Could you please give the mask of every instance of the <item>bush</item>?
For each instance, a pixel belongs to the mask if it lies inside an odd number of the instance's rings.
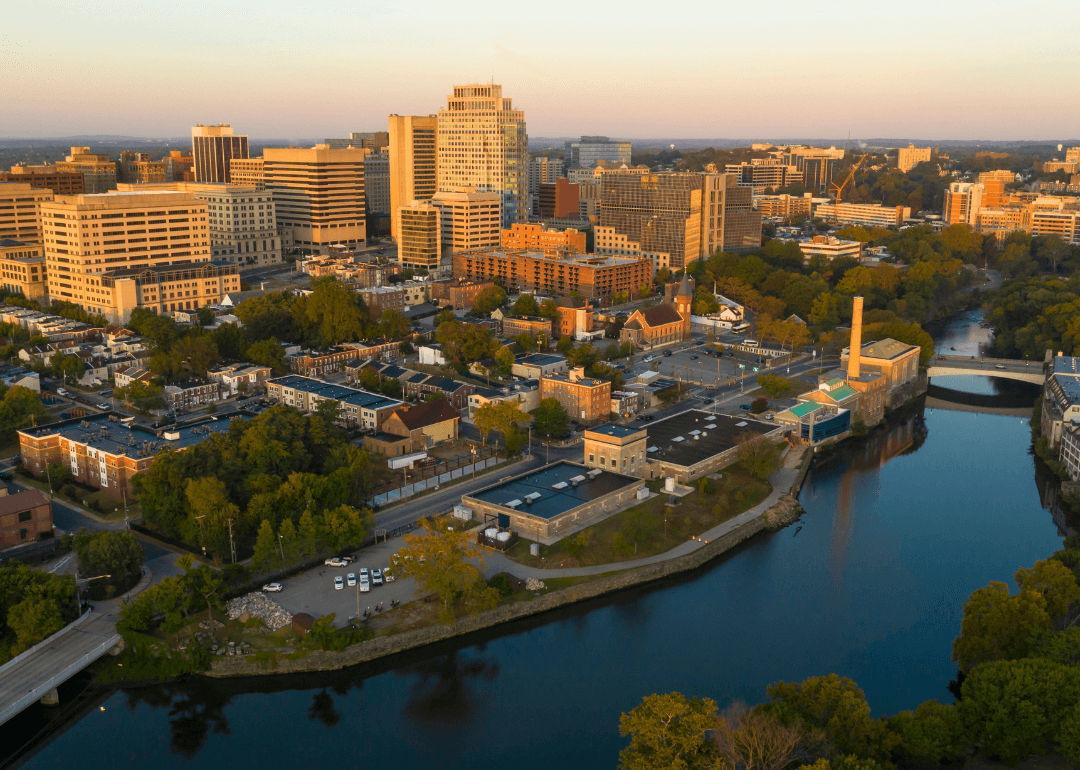
[[[750,412],[754,414],[759,414],[765,411],[768,407],[768,400],[764,397],[758,397],[751,402],[750,408]]]
[[[500,597],[508,597],[514,593],[513,583],[511,577],[506,573],[498,573],[488,580],[488,585],[498,591]]]

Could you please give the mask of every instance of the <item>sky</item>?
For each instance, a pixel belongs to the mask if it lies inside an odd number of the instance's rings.
[[[539,3],[321,0],[308,5],[291,0],[169,0],[32,0],[0,9],[0,138],[107,134],[160,137],[187,136],[192,124],[226,122],[253,138],[334,137],[353,131],[385,130],[387,114],[430,114],[440,109],[454,84],[495,81],[524,113],[532,137],[604,134],[621,138],[676,137],[692,138],[879,137],[942,139],[1062,139],[1080,137],[1080,18],[1071,2],[911,1],[898,4],[848,0],[748,2],[577,2],[549,0]]]

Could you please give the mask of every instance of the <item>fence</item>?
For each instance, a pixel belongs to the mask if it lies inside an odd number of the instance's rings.
[[[372,500],[374,505],[381,506],[402,500],[426,490],[435,488],[442,484],[458,479],[473,475],[497,464],[499,459],[494,456],[488,456],[474,462],[470,461],[441,471],[431,470],[432,475],[408,481],[399,487],[377,493]],[[420,473],[426,472],[421,469]]]

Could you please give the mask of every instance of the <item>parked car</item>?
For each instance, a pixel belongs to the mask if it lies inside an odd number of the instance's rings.
[[[63,388],[57,388],[57,394],[61,396],[68,396],[69,394],[67,390]]]
[[[96,407],[102,410],[107,410],[112,409],[110,405],[106,403],[99,403]]]
[[[669,350],[665,350],[663,354],[666,357],[670,357],[672,354],[673,353]]]
[[[701,400],[705,404],[709,404],[713,403],[714,399],[710,397],[706,397]]]
[[[344,590],[344,582],[342,576],[339,575],[334,577],[334,590]]]
[[[1003,364],[997,363],[999,364],[995,364],[995,368],[998,369],[1003,370],[1007,367]]]
[[[346,567],[348,562],[340,557],[332,557],[325,560],[324,563],[325,566],[336,567]]]
[[[691,360],[698,360],[698,355],[694,354],[691,354],[690,357]]]
[[[359,574],[362,579],[366,580],[370,579],[370,573],[368,568],[363,567],[359,569]]]
[[[349,587],[355,587],[357,582],[357,577],[355,573],[349,572],[346,578],[346,582]]]
[[[270,582],[262,586],[262,591],[267,592],[281,592],[284,587],[282,583],[278,582]]]
[[[382,585],[384,581],[382,569],[374,568],[371,573],[371,581],[372,585]]]
[[[747,404],[743,403],[745,404],[740,404],[739,407],[740,409],[749,411],[751,407],[751,404]]]
[[[359,592],[370,592],[370,584],[369,580],[365,577],[361,576],[359,584]]]

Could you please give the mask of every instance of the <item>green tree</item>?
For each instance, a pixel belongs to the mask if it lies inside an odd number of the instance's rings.
[[[708,739],[709,733],[717,724],[717,705],[709,698],[687,698],[679,692],[647,695],[637,707],[621,715],[619,726],[620,736],[630,737],[630,744],[620,752],[620,767],[626,770],[654,770],[661,768],[688,770],[713,768],[716,758],[715,750]]]
[[[887,719],[888,727],[899,736],[898,755],[911,762],[923,762],[936,765],[960,759],[968,750],[968,739],[959,708],[953,705],[944,705],[937,701],[925,701],[913,711],[905,711]]]
[[[279,547],[284,554],[285,564],[289,566],[293,565],[300,561],[301,553],[299,541],[295,525],[291,518],[285,518],[280,525],[278,534],[279,540]]]
[[[15,643],[11,653],[16,654],[31,647],[64,627],[63,617],[57,603],[35,592],[11,607],[7,614],[7,624],[15,636]]]
[[[793,389],[793,384],[789,379],[779,375],[769,373],[758,376],[757,381],[760,387],[770,396],[775,398],[789,392]]]
[[[236,521],[239,517],[239,507],[229,499],[225,485],[220,479],[210,476],[188,479],[184,487],[189,515],[186,532],[189,543],[200,539],[209,550],[217,554],[229,553],[229,519]]]
[[[142,573],[143,549],[132,532],[94,531],[77,533],[73,540],[73,549],[79,559],[79,573],[88,577],[109,574],[110,578],[106,581],[92,581],[88,587],[93,597],[107,598],[128,590],[138,582]]]
[[[539,434],[547,438],[562,438],[570,434],[570,417],[559,401],[553,397],[542,400],[535,410],[531,411],[533,429]]]
[[[277,541],[273,528],[269,520],[263,519],[259,526],[254,546],[253,561],[255,568],[261,571],[267,571],[280,564],[280,556],[278,552]]]
[[[545,299],[540,305],[538,311],[539,316],[553,320],[558,319],[559,315],[558,306],[554,300],[550,299]]]
[[[498,591],[488,585],[480,568],[484,566],[483,554],[475,544],[470,533],[437,530],[428,522],[422,531],[405,535],[404,544],[397,552],[398,559],[393,568],[397,574],[416,579],[418,595],[435,594],[441,605],[439,616],[443,623],[452,623],[459,611],[470,612],[493,608],[498,600]]]
[[[736,454],[743,468],[755,478],[765,480],[776,469],[779,459],[778,447],[760,434],[744,433],[736,438]]]
[[[166,402],[163,389],[160,385],[148,384],[138,380],[134,380],[126,386],[114,390],[114,398],[119,398],[132,407],[145,412],[164,409]]]
[[[398,340],[407,336],[411,330],[411,326],[410,322],[403,312],[393,308],[384,311],[381,316],[379,322],[380,331],[385,338],[389,340]]]
[[[478,292],[473,306],[472,313],[479,315],[488,315],[498,308],[504,305],[506,301],[506,293],[500,286],[494,285],[485,288]]]
[[[501,346],[495,352],[494,357],[496,369],[501,376],[505,377],[510,375],[514,362],[514,357],[512,352],[506,346]]]
[[[312,557],[317,553],[318,535],[314,517],[309,509],[305,509],[300,516],[297,529],[298,547],[303,558],[308,558]]]
[[[627,543],[632,544],[634,553],[638,552],[639,547],[648,546],[655,538],[662,523],[655,513],[643,507],[634,507],[624,512],[621,533]]]
[[[529,294],[521,294],[512,306],[512,314],[522,316],[538,316],[540,313],[540,307],[535,298]]]
[[[247,349],[245,355],[247,359],[256,364],[270,367],[275,374],[287,372],[289,368],[280,341],[274,337],[258,341],[250,345]]]
[[[80,378],[85,370],[85,364],[79,357],[71,354],[67,354],[62,356],[56,357],[53,363],[53,371],[57,376],[62,377],[65,383],[76,381]]]
[[[1020,568],[1015,575],[1017,584],[1021,591],[1034,591],[1043,596],[1046,604],[1046,610],[1052,620],[1059,623],[1067,622],[1070,609],[1080,598],[1080,587],[1073,572],[1058,560],[1050,559],[1037,562],[1032,568]]]
[[[1016,595],[1010,595],[1006,584],[994,580],[988,586],[975,590],[964,605],[961,633],[953,642],[953,658],[961,671],[967,673],[980,664],[1004,659],[1009,660],[1025,657],[1033,650],[1043,636],[1051,627],[1051,619],[1046,610],[1046,599],[1036,591],[1023,590]]]
[[[22,386],[15,386],[7,387],[0,384],[0,438],[13,443],[16,438],[16,433],[19,429],[39,424],[47,420],[48,414],[39,397],[34,391]]]
[[[509,441],[512,431],[515,426],[528,424],[531,419],[528,415],[522,412],[515,403],[507,402],[490,402],[478,408],[474,417],[474,423],[481,434],[482,439],[485,443],[490,435],[497,432],[502,435],[509,451]]]

